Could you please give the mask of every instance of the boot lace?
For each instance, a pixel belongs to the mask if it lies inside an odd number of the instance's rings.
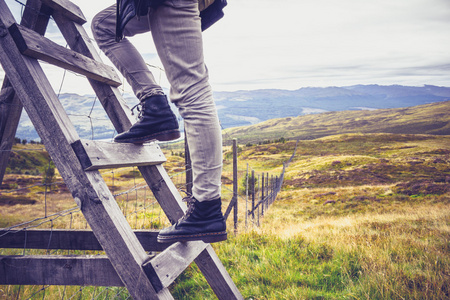
[[[143,107],[144,103],[142,102],[139,103],[131,108],[131,112],[133,116],[134,114],[134,113],[135,108],[138,112],[138,119],[141,119],[143,114]]]
[[[196,200],[192,195],[190,195],[183,198],[182,201],[187,203],[187,210],[185,214],[181,219],[184,220],[189,217],[192,213],[194,209],[194,204]]]

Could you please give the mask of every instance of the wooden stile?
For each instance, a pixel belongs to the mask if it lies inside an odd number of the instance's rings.
[[[167,288],[191,262],[195,261],[219,299],[242,299],[241,295],[210,245],[200,242],[178,243],[169,246],[155,243],[156,232],[133,232],[98,170],[102,168],[112,168],[130,165],[137,166],[168,218],[173,223],[184,214],[186,207],[181,201],[181,197],[162,165],[166,159],[157,145],[124,145],[81,140],[41,68],[38,59],[79,73],[86,76],[118,133],[128,129],[132,123],[130,111],[117,88],[120,82],[113,69],[102,63],[90,39],[82,26],[86,21],[80,9],[68,0],[28,0],[24,15],[23,26],[17,25],[4,0],[0,0],[0,62],[7,75],[0,96],[1,104],[17,103],[14,109],[0,106],[2,117],[12,113],[1,126],[1,148],[8,151],[0,153],[0,174],[2,179],[7,159],[7,154],[11,147],[21,110],[25,108],[39,135],[84,216],[93,231],[38,231],[1,232],[0,240],[12,248],[26,241],[28,248],[59,249],[103,249],[107,255],[102,257],[70,256],[0,256],[0,284],[25,284],[125,286],[134,299],[174,299]],[[71,49],[64,48],[43,37],[50,13]],[[154,257],[149,255],[146,251],[163,251]],[[25,272],[28,276],[19,277]]]

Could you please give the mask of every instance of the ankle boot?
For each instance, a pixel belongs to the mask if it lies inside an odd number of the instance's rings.
[[[226,225],[225,220],[221,211],[221,198],[210,201],[198,202],[193,196],[182,199],[189,205],[185,215],[173,225],[160,231],[157,240],[161,243],[168,243],[192,241],[200,240],[206,243],[210,243],[222,241],[227,239]]]
[[[178,139],[180,136],[179,126],[176,118],[169,105],[165,95],[155,95],[144,100],[139,104],[134,107],[138,107],[139,113],[138,121],[127,131],[115,136],[114,141],[120,143],[134,143],[138,144],[147,142],[152,140],[167,141]]]

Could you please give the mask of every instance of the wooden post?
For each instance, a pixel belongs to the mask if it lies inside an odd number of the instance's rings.
[[[11,85],[8,76],[5,76],[0,94],[0,185],[3,180],[12,147],[15,140],[15,136],[23,108],[23,106]],[[21,22],[21,25],[34,30],[42,35],[45,33],[49,19],[49,8],[45,6],[44,7],[40,1],[29,1],[26,6],[24,12]]]
[[[186,188],[188,193],[192,195],[193,180],[193,176],[190,154],[189,148],[186,136],[185,139],[185,160],[186,180]]]
[[[248,196],[249,190],[248,192],[249,186],[249,175],[248,171],[249,167],[249,165],[247,162],[246,179],[246,191],[245,208],[245,227],[247,230],[248,222]]]
[[[262,182],[261,189],[261,204],[260,202],[261,210],[261,214],[263,217],[264,213],[264,205],[265,189],[265,178],[264,173],[262,173],[262,177],[261,182]]]
[[[252,188],[252,217],[253,223],[255,218],[254,212],[255,208],[255,173],[253,169],[252,171],[252,186],[251,184]]]
[[[270,193],[269,188],[269,175],[267,171],[266,176],[266,202],[265,200],[266,210],[267,210],[269,199],[270,198],[269,191]]]
[[[237,149],[237,139],[233,139],[233,198],[235,199],[234,210],[234,229],[235,233],[237,233],[238,219],[238,184],[237,163],[237,154],[238,156]]]

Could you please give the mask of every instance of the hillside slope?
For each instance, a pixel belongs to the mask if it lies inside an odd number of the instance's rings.
[[[283,137],[287,139],[313,139],[335,134],[352,133],[385,133],[450,135],[450,101],[447,101],[405,108],[389,109],[381,109],[369,111],[343,111],[275,119],[270,120],[249,126],[230,128],[223,131],[224,135],[224,140],[229,140],[236,137],[240,143],[254,143],[266,140],[273,140]]]

